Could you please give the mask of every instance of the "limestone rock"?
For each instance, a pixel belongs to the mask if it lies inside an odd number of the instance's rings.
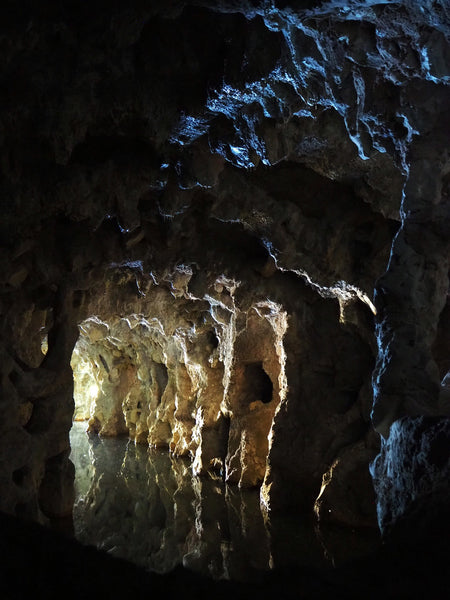
[[[418,538],[426,538],[428,534],[437,532],[441,527],[443,532],[448,525],[449,473],[450,467],[449,418],[427,417],[405,417],[395,422],[391,428],[389,438],[382,443],[381,451],[370,467],[377,497],[378,520],[381,531],[386,534],[402,535],[408,538],[413,530]]]

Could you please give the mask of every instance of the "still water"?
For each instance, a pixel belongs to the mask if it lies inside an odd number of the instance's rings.
[[[265,522],[259,508],[259,490],[241,491],[235,487],[224,485],[221,479],[192,477],[190,459],[175,458],[166,452],[135,444],[127,439],[109,439],[85,434],[86,423],[75,422],[71,431],[72,460],[76,466],[74,518],[75,536],[81,543],[94,545],[111,554],[131,561],[149,570],[161,573],[169,572],[179,564],[217,579],[225,578],[238,581],[253,580],[259,572],[278,567],[322,567],[333,562],[337,537],[333,535],[328,539],[316,531],[313,523],[303,519],[277,518],[277,521]],[[365,552],[366,543],[348,532],[352,540],[339,538],[339,545],[357,556]]]

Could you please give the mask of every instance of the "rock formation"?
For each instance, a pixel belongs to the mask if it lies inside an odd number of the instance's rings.
[[[215,472],[231,485],[261,488],[261,503],[268,516],[284,511],[315,513],[319,522],[373,528],[378,505],[378,523],[385,533],[410,514],[417,518],[415,485],[425,506],[436,503],[437,519],[442,518],[449,487],[441,484],[448,469],[448,386],[440,384],[450,367],[448,337],[449,179],[448,132],[450,8],[445,0],[315,1],[185,0],[115,3],[29,2],[5,2],[0,21],[2,78],[0,125],[1,162],[0,291],[0,509],[43,522],[71,514],[72,502],[69,433],[74,412],[74,376],[77,418],[89,418],[89,430],[104,436],[126,434],[135,441],[191,458],[194,476]],[[428,453],[417,476],[417,456],[425,446]],[[404,476],[393,482],[392,468]]]

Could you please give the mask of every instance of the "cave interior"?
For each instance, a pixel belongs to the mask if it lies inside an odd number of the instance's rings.
[[[0,203],[0,505],[3,533],[0,547],[5,598],[21,598],[36,585],[50,594],[69,580],[73,597],[131,586],[136,597],[151,589],[200,594],[280,594],[281,582],[302,583],[305,597],[379,597],[418,597],[432,581],[442,598],[449,593],[442,566],[448,558],[450,479],[450,154],[450,7],[447,0],[273,0],[192,0],[67,3],[5,0],[0,9]],[[84,547],[56,532],[72,519],[75,485],[69,434],[73,421],[86,421],[89,434],[103,439],[125,436],[141,448],[159,449],[187,460],[193,479],[215,479],[231,489],[258,490],[260,506],[268,527],[284,514],[310,518],[329,555],[338,536],[371,531],[380,541],[372,557],[357,557],[326,575],[276,571],[276,549],[272,577],[256,585],[224,583],[222,588],[181,568],[162,577]],[[22,562],[27,561],[34,576],[19,583]]]

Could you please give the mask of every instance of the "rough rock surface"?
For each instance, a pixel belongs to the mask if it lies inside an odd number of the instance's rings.
[[[81,332],[72,360],[75,382],[75,399],[85,400],[90,391],[89,411],[81,414],[81,418],[89,418],[89,430],[104,436],[126,434],[138,442],[169,449],[177,456],[190,455],[193,460],[193,471],[197,474],[210,470],[223,472],[224,480],[243,486],[254,486],[261,483],[265,474],[269,432],[276,409],[286,394],[283,342],[286,325],[286,314],[273,302],[257,302],[245,312],[238,309],[234,302],[235,283],[222,278],[214,283],[210,292],[211,311],[205,314],[206,300],[196,299],[188,293],[177,298],[171,296],[176,282],[171,282],[171,290],[156,284],[148,277],[145,288],[141,280],[140,289],[145,298],[134,303],[142,312],[103,321],[99,310],[80,325]],[[103,307],[107,315],[111,315],[111,307]],[[186,288],[192,273],[182,283]]]
[[[193,456],[193,471],[221,470],[229,481],[246,487],[262,483],[261,499],[268,512],[284,509],[315,511],[320,518],[356,525],[370,522],[371,485],[363,471],[379,450],[371,427],[388,440],[391,425],[403,416],[448,415],[448,393],[440,384],[448,366],[449,168],[449,9],[446,0],[323,2],[194,1],[106,3],[33,3],[6,1],[1,7],[0,219],[0,509],[43,521],[70,513],[69,431],[74,411],[71,357],[78,338],[85,368],[96,372],[90,428],[106,435],[127,432],[135,439]],[[47,354],[40,350],[47,335]]]
[[[450,447],[449,434],[450,420],[436,417],[404,417],[393,424],[390,430],[389,438],[383,442],[381,452],[371,466],[371,470],[378,499],[378,518],[381,531],[387,534],[395,527],[400,531],[412,526],[416,528],[416,534],[422,538],[427,531],[444,536],[449,526],[450,521],[444,519],[450,493],[449,475],[450,465]],[[418,526],[422,529],[417,531]]]

